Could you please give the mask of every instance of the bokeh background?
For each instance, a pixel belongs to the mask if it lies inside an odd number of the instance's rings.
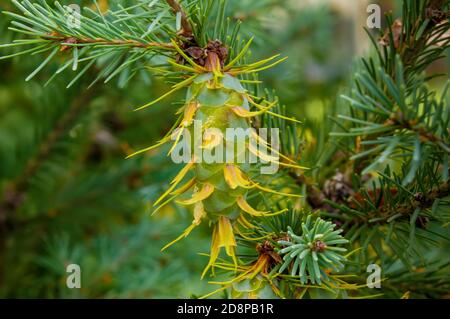
[[[30,82],[24,82],[26,77],[42,60],[41,55],[0,61],[0,297],[91,298],[172,298],[196,296],[213,290],[205,281],[200,281],[200,274],[208,258],[197,253],[208,251],[210,237],[206,228],[199,228],[186,240],[161,253],[160,249],[183,230],[191,222],[188,212],[175,205],[168,206],[156,215],[151,217],[151,204],[162,192],[179,168],[168,160],[164,152],[157,150],[136,158],[125,160],[126,153],[154,144],[169,129],[175,118],[175,97],[142,112],[132,112],[133,108],[151,100],[167,90],[166,84],[146,73],[123,86],[123,78],[105,85],[102,80],[87,88],[97,74],[93,70],[72,88],[65,88],[76,74],[69,72],[63,74],[46,87],[44,85],[58,67],[54,62]],[[309,125],[321,125],[340,102],[338,96],[350,81],[356,57],[370,52],[370,45],[363,28],[366,22],[368,0],[260,0],[229,0],[227,16],[244,21],[243,33],[255,36],[252,58],[266,57],[279,53],[289,57],[288,61],[261,74],[267,88],[274,89],[289,112]],[[82,270],[82,289],[66,288],[66,264],[78,263]],[[0,18],[0,43],[8,43],[14,35],[7,28],[10,20],[3,14]],[[384,11],[392,10],[397,13],[400,1],[369,1],[381,5]],[[434,72],[447,72],[449,61],[444,60],[432,66]],[[10,0],[0,0],[0,10],[15,10]],[[62,0],[63,4],[91,5],[90,1]],[[99,0],[104,10],[118,1]],[[434,81],[432,85],[440,86],[445,77]]]

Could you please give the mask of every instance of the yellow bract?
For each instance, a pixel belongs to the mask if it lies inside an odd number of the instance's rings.
[[[230,164],[226,164],[224,170],[224,176],[225,180],[231,189],[235,189],[238,187],[248,188],[251,183],[237,166]]]
[[[226,252],[228,256],[232,257],[234,263],[237,268],[237,262],[235,254],[236,241],[234,235],[233,228],[231,224],[230,219],[224,216],[220,216],[218,222],[213,231],[213,237],[211,246],[210,259],[207,265],[202,274],[202,278],[213,265],[218,257],[221,248],[224,247]]]
[[[195,191],[191,199],[185,200],[177,201],[178,204],[185,205],[192,205],[198,202],[200,202],[204,200],[210,196],[214,191],[214,186],[208,183],[205,183],[200,191]]]

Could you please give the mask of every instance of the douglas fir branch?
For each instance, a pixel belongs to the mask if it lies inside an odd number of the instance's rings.
[[[446,56],[450,41],[449,0],[404,0],[398,18],[387,13],[382,30],[367,30],[373,52],[354,65],[355,74],[337,98],[336,108],[328,112],[321,123],[297,120],[283,103],[283,97],[264,87],[264,74],[294,62],[282,53],[257,59],[252,56],[252,50],[266,52],[270,43],[262,32],[251,35],[245,25],[252,15],[241,17],[237,1],[216,0],[152,1],[103,1],[90,3],[79,13],[57,2],[12,0],[14,6],[3,12],[15,37],[11,42],[0,45],[3,59],[30,56],[45,56],[25,80],[30,81],[46,68],[57,70],[45,81],[47,85],[66,72],[76,75],[66,85],[70,89],[82,78],[95,77],[89,88],[97,88],[118,77],[121,87],[138,76],[163,78],[169,88],[152,101],[135,109],[140,114],[151,108],[167,108],[170,99],[178,106],[177,118],[157,140],[148,140],[149,147],[136,151],[126,150],[127,162],[136,163],[139,158],[152,154],[167,154],[166,163],[174,165],[178,171],[151,205],[154,215],[171,206],[180,207],[189,213],[190,222],[174,240],[164,244],[159,255],[170,254],[169,248],[196,246],[192,236],[209,236],[210,250],[194,257],[204,261],[201,279],[212,278],[210,292],[199,297],[223,296],[231,298],[369,298],[448,297],[450,292],[448,248],[450,240],[449,125],[448,85],[437,88],[429,83],[439,74],[430,74],[430,65]],[[12,205],[0,203],[0,212],[10,224],[14,222]],[[257,3],[265,12],[277,5],[288,6],[284,1],[261,0]],[[22,183],[12,183],[8,198],[19,198],[25,188]],[[210,309],[181,307],[180,311],[209,313]],[[187,158],[182,165],[171,162],[181,151]],[[370,284],[367,269],[381,269]],[[264,164],[273,164],[277,169],[267,174],[262,173]],[[198,152],[216,160],[207,161]],[[230,129],[244,134],[227,134]],[[173,228],[183,221],[172,221]],[[77,112],[69,112],[70,121]]]

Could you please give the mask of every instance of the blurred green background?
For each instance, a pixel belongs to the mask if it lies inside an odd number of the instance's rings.
[[[188,212],[172,204],[155,216],[151,216],[151,203],[160,195],[179,168],[168,160],[164,152],[158,150],[136,158],[124,160],[128,152],[152,145],[169,129],[175,118],[176,106],[168,99],[143,112],[132,112],[133,108],[151,100],[167,90],[169,86],[148,74],[134,79],[125,87],[121,87],[120,79],[105,85],[100,81],[86,89],[96,75],[94,71],[85,75],[84,79],[70,89],[64,88],[76,74],[70,72],[64,73],[45,88],[44,85],[58,67],[54,62],[30,82],[24,80],[43,58],[37,55],[0,61],[0,297],[97,298],[145,298],[186,297],[203,294],[212,290],[199,276],[208,258],[197,254],[208,251],[210,238],[207,228],[199,228],[190,237],[161,254],[160,248],[180,233],[190,222]],[[311,1],[268,0],[264,1],[230,0],[227,15],[243,21],[245,35],[256,35],[252,58],[265,57],[278,53],[289,57],[288,61],[262,74],[266,87],[275,89],[288,111],[309,125],[321,125],[324,118],[333,113],[339,93],[350,79],[355,56],[368,52],[369,42],[362,29],[367,18],[366,7],[368,2],[363,0]],[[80,264],[82,272],[82,289],[66,288],[66,264]],[[14,34],[7,30],[9,19],[3,14],[0,18],[0,43],[8,43]],[[396,10],[397,1],[381,1],[384,10]],[[10,1],[1,0],[0,10],[15,10]],[[447,60],[432,67],[437,71],[447,71]],[[90,5],[89,1],[59,1],[64,4],[78,3]],[[115,2],[104,0],[99,3],[105,8]]]

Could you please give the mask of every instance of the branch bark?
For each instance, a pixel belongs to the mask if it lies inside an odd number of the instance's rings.
[[[175,14],[180,13],[181,15],[181,21],[182,29],[183,29],[181,34],[184,36],[188,37],[192,37],[193,35],[193,30],[185,12],[177,0],[165,0],[172,9],[174,13]]]
[[[101,38],[81,38],[66,36],[58,34],[52,34],[47,37],[42,37],[46,40],[57,42],[60,42],[62,51],[72,46],[69,44],[91,44],[106,45],[111,46],[116,45],[120,46],[120,45],[146,49],[151,48],[174,49],[173,45],[169,43],[145,42],[141,42],[134,40],[108,40]]]

